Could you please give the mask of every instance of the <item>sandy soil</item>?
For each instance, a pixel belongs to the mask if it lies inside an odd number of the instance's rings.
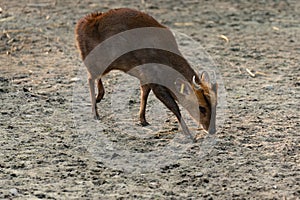
[[[204,1],[200,0],[178,1],[131,1],[127,0],[115,1],[54,1],[21,1],[12,0],[0,2],[0,97],[1,101],[0,120],[0,199],[299,199],[300,193],[300,119],[300,64],[300,1],[295,1]],[[102,120],[97,123],[90,120],[90,102],[79,89],[86,87],[85,74],[74,39],[74,27],[78,19],[93,11],[103,11],[118,7],[131,7],[146,11],[161,22],[174,30],[185,34],[203,47],[213,59],[225,86],[228,106],[220,109],[218,114],[223,120],[215,136],[203,136],[203,140],[195,144],[181,142],[181,133],[174,116],[168,111],[151,95],[147,116],[152,126],[145,128],[137,125],[137,114],[139,106],[139,93],[138,82],[130,77],[121,73],[113,73],[105,78],[106,94],[105,99],[99,104]],[[256,76],[252,78],[247,69]]]

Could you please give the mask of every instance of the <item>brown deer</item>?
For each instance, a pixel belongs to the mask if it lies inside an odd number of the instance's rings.
[[[96,103],[100,102],[104,95],[104,87],[100,78],[112,70],[120,70],[133,76],[137,77],[140,81],[141,97],[140,110],[139,115],[141,124],[144,126],[148,125],[145,115],[147,100],[150,91],[152,90],[156,97],[169,109],[175,114],[182,128],[184,133],[192,137],[187,126],[182,118],[177,102],[185,105],[190,113],[200,124],[206,130],[212,134],[216,131],[215,127],[217,96],[217,83],[212,83],[209,78],[208,73],[204,71],[198,76],[180,52],[173,34],[168,28],[162,25],[150,16],[142,12],[133,9],[123,8],[110,10],[105,13],[92,13],[79,20],[75,29],[77,44],[82,58],[88,70],[88,79],[92,104],[92,110],[95,118],[99,119]],[[196,106],[190,107],[186,104],[192,103],[193,96],[196,101]],[[97,81],[98,93],[96,98],[95,91],[95,81]]]

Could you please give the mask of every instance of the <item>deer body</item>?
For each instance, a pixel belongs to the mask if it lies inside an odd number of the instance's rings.
[[[105,92],[101,79],[102,76],[108,73],[112,70],[120,70],[133,76],[139,79],[141,83],[140,87],[141,91],[140,117],[140,121],[143,126],[148,125],[145,116],[146,105],[148,96],[151,90],[156,96],[161,101],[175,114],[185,134],[191,135],[184,121],[181,117],[180,111],[176,101],[180,98],[186,99],[183,95],[177,92],[174,83],[176,80],[176,72],[186,81],[186,85],[191,85],[190,89],[195,96],[199,105],[196,110],[199,113],[200,121],[204,129],[212,133],[215,133],[215,119],[211,117],[215,110],[216,104],[216,93],[217,87],[209,82],[208,74],[204,73],[199,77],[180,53],[175,39],[171,31],[167,28],[159,23],[152,17],[144,13],[132,9],[123,8],[111,10],[105,13],[93,13],[79,20],[75,29],[76,34],[77,44],[83,60],[88,69],[90,92],[92,104],[92,111],[96,119],[99,119],[96,103],[100,102],[103,97]],[[96,98],[94,85],[97,80],[98,93]],[[109,60],[108,64],[103,64]],[[174,76],[170,71],[174,71]],[[147,63],[153,63],[149,66]]]

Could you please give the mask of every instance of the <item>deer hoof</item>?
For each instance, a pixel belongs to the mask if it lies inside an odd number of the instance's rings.
[[[143,126],[146,126],[151,125],[146,121],[142,121],[140,124]]]

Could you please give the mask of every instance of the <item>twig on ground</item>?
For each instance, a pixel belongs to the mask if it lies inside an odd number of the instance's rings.
[[[226,41],[227,44],[229,41],[228,37],[224,35],[219,35],[218,37]]]
[[[0,19],[0,23],[1,22],[9,21],[14,19],[14,16],[9,16],[11,17],[8,17]]]
[[[257,75],[253,73],[247,68],[245,68],[246,72],[252,77],[253,77],[253,78]]]
[[[269,76],[269,75],[263,72],[257,71],[254,73],[257,75],[265,76]]]

